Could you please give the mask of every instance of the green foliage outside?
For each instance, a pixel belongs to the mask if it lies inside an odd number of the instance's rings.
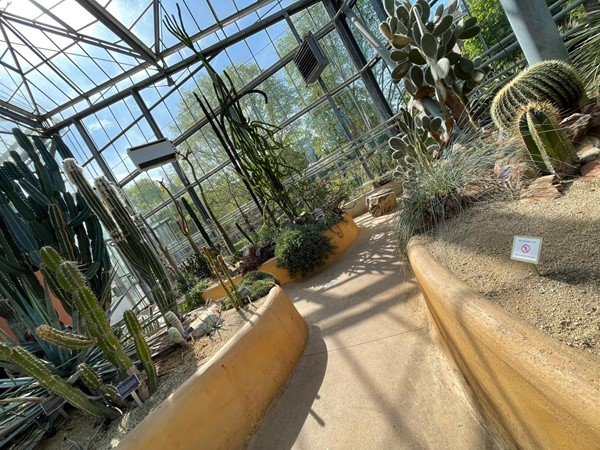
[[[334,251],[334,245],[329,238],[323,234],[323,228],[322,224],[316,223],[303,225],[291,225],[280,232],[276,241],[275,256],[277,259],[278,266],[287,269],[291,276],[295,277],[299,275],[302,277],[306,276],[322,265],[328,255]]]

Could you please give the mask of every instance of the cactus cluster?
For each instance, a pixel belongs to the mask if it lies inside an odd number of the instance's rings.
[[[522,109],[518,122],[519,131],[533,162],[542,175],[555,174],[567,175],[573,173],[576,168],[575,161],[575,151],[573,145],[559,126],[557,120],[558,114],[555,108],[549,104],[540,104],[534,103]]]
[[[115,187],[104,177],[97,178],[94,184],[95,190],[84,177],[82,168],[78,166],[74,159],[66,159],[63,163],[63,168],[68,178],[77,188],[79,193],[87,202],[92,211],[97,215],[123,256],[129,261],[142,282],[146,283],[150,290],[153,300],[163,314],[170,310],[177,311],[176,297],[167,274],[157,255],[152,248],[133,219]]]
[[[242,297],[237,288],[229,273],[229,271],[221,255],[218,255],[215,262],[213,255],[209,248],[205,246],[203,250],[209,263],[219,282],[223,288],[227,296],[238,311],[243,305]],[[220,270],[224,273],[229,283],[229,288],[221,276]]]
[[[127,402],[122,399],[119,394],[117,389],[113,385],[105,384],[94,370],[85,363],[81,363],[78,367],[82,382],[86,386],[90,389],[100,392],[103,395],[111,402],[116,405],[123,407],[127,407]]]
[[[513,132],[517,130],[521,110],[534,102],[549,103],[560,111],[568,110],[576,107],[585,96],[585,88],[575,68],[566,62],[557,60],[549,60],[540,62],[531,66],[522,72],[499,91],[494,98],[491,107],[492,119],[498,128]]]
[[[480,59],[471,60],[458,53],[456,44],[460,40],[471,39],[479,34],[480,30],[475,17],[455,21],[453,15],[457,7],[457,0],[450,0],[447,6],[441,4],[433,11],[426,0],[418,0],[413,4],[408,0],[399,3],[394,0],[384,0],[384,6],[389,18],[380,24],[380,30],[392,46],[391,59],[397,64],[391,74],[393,82],[397,83],[403,80],[406,92],[413,98],[413,105],[425,114],[420,126],[443,147],[448,146],[456,120],[465,127],[477,127],[469,113],[467,95],[486,77],[486,70],[482,68]],[[439,106],[439,114],[430,105],[433,101]]]
[[[44,309],[44,288],[34,273],[40,266],[39,249],[45,245],[54,247],[66,258],[75,262],[84,270],[87,281],[105,309],[110,306],[110,289],[105,289],[110,281],[110,262],[100,223],[90,210],[81,196],[69,193],[61,176],[59,167],[50,150],[39,137],[29,138],[16,128],[12,132],[24,155],[14,150],[9,152],[10,159],[0,165],[0,272],[0,295],[10,299],[15,314],[7,320],[16,331],[21,323],[32,329],[47,322],[44,316],[55,315],[54,311],[46,311],[42,314],[32,312],[39,301]],[[58,289],[52,289],[67,313],[71,313],[72,305],[69,293]],[[71,154],[58,135],[51,139],[51,144],[62,157]],[[17,332],[18,339],[23,343],[27,337]],[[50,286],[54,287],[52,277],[44,277]],[[64,361],[53,361],[58,364]]]
[[[94,416],[104,418],[104,417],[113,418],[118,416],[118,412],[100,402],[88,398],[81,390],[74,387],[53,373],[44,363],[44,362],[27,350],[19,346],[12,347],[4,343],[0,343],[0,359],[6,361],[10,362],[21,368],[26,373],[34,378],[44,387],[55,394],[61,396],[70,404]]]

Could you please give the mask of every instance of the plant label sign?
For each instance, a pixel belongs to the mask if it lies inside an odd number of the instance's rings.
[[[53,413],[59,409],[66,403],[65,399],[59,396],[53,396],[41,403],[41,406],[46,416],[50,416]]]
[[[123,399],[134,392],[138,388],[142,385],[139,379],[136,374],[131,374],[128,378],[124,380],[116,386],[119,394]]]
[[[542,238],[523,236],[515,236],[513,242],[511,257],[511,259],[534,264],[538,264],[542,245]]]

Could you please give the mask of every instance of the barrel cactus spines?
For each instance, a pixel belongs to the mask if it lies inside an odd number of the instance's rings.
[[[497,127],[512,132],[516,132],[519,118],[519,112],[531,102],[548,102],[560,111],[567,111],[577,107],[585,98],[585,88],[575,68],[565,61],[553,60],[539,62],[531,66],[519,74],[498,92],[492,101],[491,110],[492,119]]]
[[[151,393],[157,390],[158,380],[156,368],[152,360],[151,351],[142,333],[142,328],[136,315],[130,310],[126,310],[123,317],[127,328],[134,341],[136,352],[143,366],[148,378],[148,385]],[[170,310],[169,313],[174,314]]]
[[[403,81],[406,92],[413,98],[412,104],[428,114],[423,127],[443,148],[450,143],[454,125],[457,121],[461,127],[476,128],[477,125],[470,115],[467,95],[485,78],[487,70],[482,68],[480,59],[470,60],[459,53],[456,45],[458,41],[476,37],[480,31],[476,18],[472,17],[455,21],[453,15],[457,7],[457,1],[450,1],[447,6],[440,5],[433,11],[426,0],[418,0],[413,4],[407,0],[399,3],[393,0],[385,0],[384,5],[389,17],[386,21],[380,24],[380,30],[392,46],[390,57],[396,64],[391,74],[392,80],[396,83]],[[440,114],[445,126],[440,121]]]
[[[127,406],[127,402],[121,398],[116,388],[109,384],[105,384],[101,379],[97,372],[95,371],[85,363],[81,363],[78,368],[83,384],[90,389],[95,390],[101,393],[112,403],[118,406],[125,407]]]
[[[518,121],[518,127],[522,138],[533,162],[542,175],[546,175],[556,173],[560,175],[569,175],[574,173],[576,169],[576,153],[572,143],[558,125],[558,114],[552,105],[536,103],[523,108]]]
[[[0,343],[0,359],[8,361],[17,366],[27,374],[37,380],[39,384],[55,394],[62,397],[73,406],[94,416],[102,418],[115,418],[119,415],[117,411],[97,401],[89,399],[82,391],[72,386],[53,373],[41,360],[27,350],[19,346],[12,347],[4,343]]]
[[[121,253],[131,264],[140,280],[148,286],[152,295],[151,301],[155,302],[163,314],[169,311],[177,311],[177,304],[173,289],[164,267],[160,260],[134,221],[115,187],[103,177],[99,177],[95,182],[96,191],[84,177],[82,168],[72,159],[66,159],[63,164],[63,168],[68,178],[75,186],[107,230]]]
[[[94,340],[84,336],[56,329],[47,325],[41,325],[36,329],[36,333],[40,338],[49,343],[70,350],[79,350],[88,348],[94,345]]]
[[[122,379],[130,374],[134,366],[131,360],[125,353],[119,340],[112,331],[106,316],[98,301],[88,286],[84,277],[72,262],[64,261],[55,249],[48,247],[43,247],[40,252],[42,260],[46,268],[55,274],[57,281],[61,287],[71,293],[73,301],[80,315],[84,320],[86,331],[102,351],[111,364],[117,369]]]

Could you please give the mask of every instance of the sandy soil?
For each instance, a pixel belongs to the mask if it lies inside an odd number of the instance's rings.
[[[249,319],[254,311],[264,300],[264,298],[247,306],[242,314],[234,309],[222,312],[224,323],[221,329],[210,337],[204,337],[185,347],[173,346],[171,350],[160,355],[155,361],[159,378],[158,390],[144,403],[142,407],[129,409],[119,420],[107,424],[76,410],[70,410],[71,420],[59,429],[55,435],[46,439],[36,446],[36,450],[102,450],[114,448],[120,440],[153,410],[178,387],[182,384],[232,337]]]
[[[432,254],[462,280],[479,292],[541,330],[554,336],[568,345],[600,355],[600,180],[596,178],[579,178],[568,187],[562,197],[551,202],[529,203],[518,201],[493,203],[477,206],[448,222],[446,229],[437,232],[428,247]],[[509,260],[514,235],[542,237],[543,241],[538,275],[533,272],[529,264]]]

